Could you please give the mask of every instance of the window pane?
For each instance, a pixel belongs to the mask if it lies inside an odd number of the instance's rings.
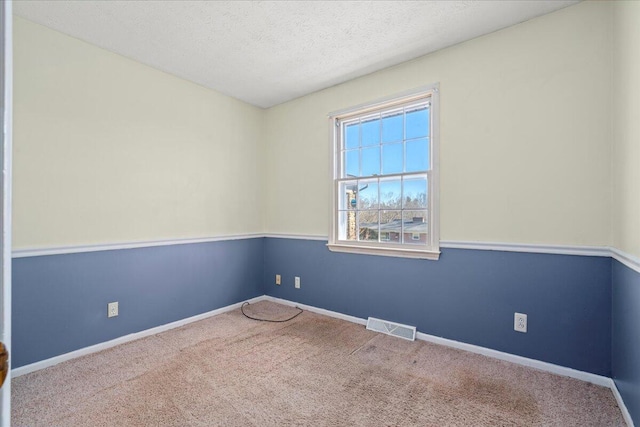
[[[377,145],[380,143],[380,119],[376,119],[362,122],[361,126],[362,134],[362,146],[366,146]]]
[[[359,150],[344,151],[344,172],[343,177],[355,177],[359,176]]]
[[[380,180],[380,200],[381,208],[392,209],[401,209],[401,199],[402,195],[401,190],[401,182],[398,178],[398,180]]]
[[[425,138],[405,142],[406,144],[406,172],[410,172],[425,171],[429,169],[429,163],[428,140]]]
[[[380,146],[375,146],[377,147],[363,149],[361,150],[362,154],[362,176],[380,175]]]
[[[378,185],[377,181],[373,180],[366,181],[358,181],[358,192],[357,196],[358,200],[358,209],[378,209]]]
[[[425,176],[424,178],[417,178],[405,179],[403,182],[403,208],[420,208],[427,209],[427,180]]]
[[[355,209],[350,211],[340,211],[338,220],[339,222],[339,240],[357,240],[356,225],[356,213]]]
[[[382,145],[382,174],[401,173],[403,170],[403,148],[402,143],[397,143],[395,144],[386,144]]]
[[[354,148],[358,148],[359,144],[359,130],[360,126],[357,122],[356,124],[347,125],[345,129],[345,142],[343,148],[350,149]]]
[[[392,243],[401,243],[401,229],[402,227],[401,222],[402,216],[400,210],[381,210],[380,213],[380,232],[388,233],[388,241]]]
[[[373,211],[358,211],[358,230],[359,240],[364,241],[378,241],[379,232],[379,228],[378,211],[377,210]]]
[[[382,142],[389,142],[402,141],[403,137],[403,116],[401,112],[400,113],[382,118]]]
[[[338,210],[348,210],[355,209],[357,204],[357,181],[349,181],[340,183],[338,191],[339,191],[339,197]]]
[[[427,210],[412,210],[410,211],[403,211],[403,222],[404,228],[403,239],[403,243],[412,244],[425,245],[428,240],[428,233]]]
[[[409,139],[421,137],[427,137],[429,130],[429,111],[426,107],[422,107],[422,108],[408,112],[406,114],[406,134],[405,139]]]

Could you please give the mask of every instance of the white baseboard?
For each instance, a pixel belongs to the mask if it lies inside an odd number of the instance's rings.
[[[417,339],[458,349],[517,364],[552,373],[559,375],[573,378],[598,385],[609,387],[611,379],[607,377],[549,363],[488,348],[444,338],[418,332],[416,335]]]
[[[628,427],[634,427],[634,423],[622,397],[619,392],[618,388],[613,379],[609,379],[610,381],[610,387],[613,393],[619,407],[622,413],[624,419]]]
[[[281,304],[300,308],[304,310],[351,322],[357,324],[366,325],[367,321],[364,319],[344,314],[337,312],[316,307],[298,303],[287,300],[274,297],[266,295],[263,295],[264,299],[270,301]]]
[[[633,421],[613,379],[606,377],[508,353],[418,332],[416,335],[417,339],[466,351],[548,372],[559,375],[573,378],[598,385],[610,388],[626,422],[629,427],[634,427]],[[106,349],[128,342],[156,334],[216,315],[239,308],[245,301],[243,301],[201,314],[118,338],[14,369],[10,372],[12,376],[16,377],[55,365],[65,361]],[[249,304],[265,300],[290,306],[295,306],[307,311],[343,320],[362,325],[366,325],[366,319],[291,301],[266,295],[248,299]]]
[[[238,308],[246,301],[243,301],[214,310],[153,328],[130,334],[108,341],[87,347],[17,368],[11,370],[12,377],[17,377],[61,363],[65,361],[107,349],[122,344],[153,335],[197,321],[233,310]],[[265,300],[265,296],[260,296],[247,300],[248,302],[253,303]]]

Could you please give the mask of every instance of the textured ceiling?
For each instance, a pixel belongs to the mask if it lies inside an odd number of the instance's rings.
[[[57,1],[14,1],[14,10],[17,15],[151,66],[261,107],[268,107],[434,51],[565,7],[577,1],[337,1]]]

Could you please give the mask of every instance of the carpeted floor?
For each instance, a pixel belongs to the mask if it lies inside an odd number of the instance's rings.
[[[286,323],[268,323],[249,320],[236,310],[13,379],[12,425],[17,426],[416,426],[493,426],[498,425],[625,426],[622,416],[610,389],[466,352],[419,341],[411,342],[365,330],[363,326],[307,312]],[[261,317],[284,318],[295,313],[295,309],[265,301],[246,307],[247,312]]]

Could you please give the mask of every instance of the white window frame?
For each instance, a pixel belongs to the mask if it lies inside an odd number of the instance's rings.
[[[375,255],[438,260],[440,255],[439,240],[439,143],[440,139],[439,130],[439,84],[435,83],[426,87],[416,89],[372,102],[331,113],[329,119],[331,150],[331,183],[330,224],[329,237],[327,246],[331,251]],[[341,122],[356,117],[382,110],[391,109],[407,103],[416,102],[428,99],[430,102],[430,133],[429,155],[431,163],[431,168],[428,172],[428,216],[429,238],[426,245],[406,244],[343,240],[339,240],[339,215],[338,204],[339,182],[341,178],[341,147],[342,129]]]

